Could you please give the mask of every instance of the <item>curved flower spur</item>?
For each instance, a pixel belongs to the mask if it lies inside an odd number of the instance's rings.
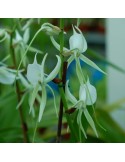
[[[95,87],[90,84],[89,79],[88,79],[86,83],[81,85],[80,84],[79,95],[79,99],[77,100],[72,94],[70,91],[68,86],[69,82],[68,80],[66,83],[66,85],[65,90],[67,99],[73,104],[72,107],[76,108],[78,111],[77,119],[77,123],[80,127],[80,128],[83,133],[85,137],[86,139],[87,137],[86,133],[82,125],[82,119],[81,121],[82,115],[83,113],[85,117],[95,133],[98,138],[98,132],[97,134],[96,128],[94,122],[87,109],[87,105],[93,105],[96,101],[97,97],[97,93]],[[87,86],[88,90],[86,88]],[[89,90],[89,94],[88,92]]]
[[[37,63],[36,54],[35,56],[33,64],[29,64],[27,68],[27,77],[29,81],[32,85],[33,86],[33,90],[30,101],[30,112],[32,111],[34,102],[36,97],[39,90],[42,90],[42,97],[40,105],[39,115],[38,119],[39,123],[42,118],[43,112],[45,108],[47,99],[47,96],[46,87],[48,87],[52,93],[54,97],[54,105],[56,110],[56,114],[57,112],[55,101],[55,97],[54,93],[52,89],[47,83],[51,81],[55,78],[59,71],[61,66],[61,60],[59,56],[57,54],[56,56],[58,61],[57,64],[51,73],[48,75],[44,73],[44,67],[46,58],[48,54],[46,54],[43,59],[41,65]]]

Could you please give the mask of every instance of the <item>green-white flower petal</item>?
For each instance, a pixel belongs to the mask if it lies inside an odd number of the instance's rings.
[[[39,88],[40,85],[38,83],[33,90],[29,103],[30,105],[30,110],[29,112],[30,114],[33,108],[33,105],[35,101],[35,99],[37,95]]]
[[[19,72],[18,74],[19,78],[24,86],[27,88],[31,88],[31,86],[22,74]]]
[[[41,79],[40,77],[41,82],[44,82],[44,68],[46,59],[48,55],[47,53],[46,53],[42,61],[41,66],[41,73],[40,71],[41,75]]]
[[[79,31],[81,30],[77,28],[79,27],[75,27],[80,33],[80,34],[75,31],[74,26],[73,29],[73,35],[70,37],[69,42],[70,50],[77,49],[78,49],[80,53],[85,52],[87,49],[87,43],[81,31]]]
[[[67,61],[68,63],[68,68],[69,66],[72,62],[74,59],[74,55],[71,55]]]
[[[17,30],[16,31],[16,38],[15,39],[16,43],[17,43],[23,40],[22,36],[21,36]]]
[[[81,85],[80,86],[79,95],[79,99],[83,101],[85,104],[86,98],[86,90],[84,84],[83,84]]]
[[[60,51],[60,46],[55,40],[53,36],[50,36],[51,41],[55,48]],[[67,49],[68,48],[63,47],[63,51],[68,52],[70,51]]]
[[[30,30],[31,29],[27,28],[24,33],[23,38],[24,43],[27,44],[29,40],[30,36]]]
[[[33,64],[29,64],[27,68],[27,77],[30,83],[34,86],[36,86],[36,85],[41,78],[40,79],[41,75],[41,66],[37,63],[36,56],[36,54],[34,60]]]
[[[52,93],[54,99],[54,103],[55,111],[58,118],[58,113],[56,104],[56,100],[55,95],[52,88],[48,85],[46,85],[50,90]]]
[[[83,55],[81,53],[80,58],[81,60],[94,68],[99,71],[105,74],[107,74],[102,70],[93,62],[89,59]]]
[[[46,90],[45,86],[43,84],[42,89],[42,99],[41,100],[39,113],[38,122],[40,122],[42,118],[43,112],[45,108],[46,104],[47,97]]]
[[[82,86],[83,83],[83,75],[81,67],[79,60],[79,58],[77,56],[75,60],[76,60],[76,73],[78,77],[79,81]]]
[[[88,79],[86,84],[84,84],[84,90],[82,91],[86,91],[86,105],[92,105],[96,102],[97,98],[97,95],[96,88],[90,84],[89,79]]]
[[[72,103],[75,105],[77,103],[77,99],[72,95],[68,87],[69,79],[66,83],[65,91],[67,99]]]
[[[7,70],[7,68],[1,67],[0,68],[0,83],[5,84],[13,84],[15,80],[16,76],[16,75]]]
[[[98,135],[94,122],[87,109],[85,108],[83,111],[86,118],[88,122],[92,128],[98,138]]]
[[[75,27],[79,32],[82,36],[83,42],[84,42],[83,45],[84,43],[83,50],[82,52],[85,52],[87,49],[87,42],[84,36],[83,35],[83,34],[80,29],[76,26]]]
[[[56,56],[58,60],[58,61],[55,68],[53,70],[47,77],[45,80],[46,84],[47,83],[54,79],[58,73],[61,67],[61,60],[59,56],[57,54]]]
[[[80,127],[81,131],[82,131],[86,139],[87,139],[87,136],[82,124],[81,119],[82,121],[82,111],[80,109],[77,116],[77,123]]]

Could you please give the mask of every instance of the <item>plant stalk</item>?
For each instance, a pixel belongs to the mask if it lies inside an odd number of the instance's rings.
[[[67,63],[68,62],[64,62],[64,56],[62,55],[63,51],[64,43],[64,19],[60,19],[60,27],[62,31],[60,34],[60,49],[61,65],[61,69],[59,73],[59,79],[63,80],[61,81],[63,82],[59,84],[59,90],[61,98],[60,101],[60,105],[59,116],[58,123],[57,138],[56,142],[59,142],[57,143],[61,142],[61,134],[62,126],[63,112],[63,108],[64,106],[65,110],[69,110],[68,109],[67,101],[66,101],[64,89],[66,80]],[[71,120],[69,115],[67,114],[65,114],[65,116],[67,120],[69,127],[74,138],[76,142],[79,141],[79,140],[76,133]]]
[[[57,134],[57,138],[56,142],[59,142],[57,143],[61,142],[61,135],[62,125],[63,111],[63,102],[61,98],[60,103],[60,108],[59,113],[58,126]],[[63,89],[65,91],[64,89],[66,81],[66,76],[67,66],[67,62],[64,62],[63,65],[63,73],[62,77]]]
[[[18,110],[19,110],[19,114],[21,122],[21,124],[23,135],[23,141],[24,143],[28,143],[29,141],[27,133],[28,129],[27,125],[25,121],[24,115],[22,110],[22,106],[20,106]],[[12,42],[12,37],[13,39],[14,30],[11,34],[10,47],[12,59],[14,65],[17,69],[17,65],[16,61],[14,48]],[[21,98],[20,93],[20,89],[19,84],[16,80],[16,85],[15,83],[16,87],[16,91],[18,103],[20,102]]]

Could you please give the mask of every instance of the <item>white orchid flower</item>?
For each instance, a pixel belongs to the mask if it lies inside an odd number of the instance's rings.
[[[86,51],[87,49],[87,44],[86,40],[81,31],[76,25],[75,28],[73,26],[73,35],[70,37],[69,42],[70,49],[68,49],[64,47],[63,50],[63,55],[66,56],[70,56],[68,60],[68,67],[70,64],[74,59],[79,61],[79,59],[91,66],[101,72],[105,74],[105,72],[100,69],[97,65],[85,56],[82,53]],[[60,46],[55,40],[53,36],[50,36],[50,38],[53,44],[57,50],[60,50]]]
[[[80,127],[80,128],[83,133],[85,137],[86,139],[87,137],[85,131],[82,125],[81,118],[82,118],[82,114],[84,114],[88,122],[92,128],[98,138],[98,132],[97,134],[96,128],[94,122],[87,109],[87,105],[93,105],[96,101],[97,97],[97,93],[95,87],[90,84],[89,79],[88,79],[86,83],[81,85],[80,84],[79,94],[79,98],[78,100],[73,96],[68,87],[68,85],[69,81],[67,81],[65,90],[67,98],[73,105],[72,107],[74,107],[78,110],[77,123]]]
[[[45,108],[47,99],[47,95],[46,88],[47,86],[51,91],[54,97],[54,105],[56,110],[55,99],[54,93],[52,89],[47,83],[51,81],[55,78],[59,71],[61,66],[61,60],[59,56],[57,54],[56,56],[58,61],[57,64],[53,70],[49,75],[45,74],[44,69],[45,61],[48,54],[46,54],[43,59],[41,65],[37,63],[36,56],[38,55],[35,55],[35,56],[33,64],[29,64],[27,68],[27,77],[29,81],[32,85],[34,87],[32,95],[30,101],[31,101],[30,104],[30,112],[31,112],[33,108],[33,104],[37,95],[37,94],[41,87],[42,91],[42,99],[41,99],[39,115],[38,119],[39,123],[42,118],[43,112]],[[57,113],[57,110],[56,111]]]

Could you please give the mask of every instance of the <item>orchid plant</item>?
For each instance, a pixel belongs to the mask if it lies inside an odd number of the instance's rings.
[[[32,25],[32,22],[30,18],[29,22],[22,27],[20,33],[16,28],[14,36],[12,39],[12,47],[16,52],[21,54],[21,60],[18,66],[13,70],[7,67],[4,63],[0,62],[0,83],[4,84],[8,84],[12,85],[16,82],[20,81],[25,88],[25,92],[23,96],[18,103],[17,108],[20,108],[28,91],[29,94],[29,113],[36,111],[34,108],[35,100],[39,100],[39,113],[37,118],[37,122],[42,122],[42,118],[44,114],[44,111],[46,107],[47,99],[47,87],[53,95],[54,103],[55,110],[60,122],[61,118],[61,115],[65,114],[64,111],[59,110],[59,117],[58,114],[58,110],[56,104],[56,100],[55,93],[51,86],[47,83],[53,82],[55,78],[55,83],[58,84],[61,101],[63,106],[66,110],[70,110],[69,101],[70,101],[73,107],[78,111],[77,116],[77,122],[78,126],[81,130],[86,139],[87,138],[87,134],[84,128],[84,124],[82,122],[82,115],[84,115],[87,121],[93,130],[96,136],[98,137],[98,135],[94,121],[88,110],[88,106],[92,105],[96,102],[97,98],[97,92],[95,87],[90,84],[89,77],[84,75],[80,62],[80,60],[99,71],[105,74],[105,72],[99,68],[96,64],[84,55],[87,49],[87,42],[81,30],[76,26],[72,26],[73,33],[69,40],[69,49],[64,46],[64,34],[67,35],[63,28],[63,24],[59,27],[49,23],[43,23],[40,29],[36,33],[33,38],[28,45],[30,37],[30,25]],[[41,64],[38,64],[37,59],[37,54],[44,54],[44,52],[37,49],[31,46],[33,42],[36,37],[41,31],[46,33],[49,37],[54,47],[59,51],[60,51],[59,55],[56,55],[57,59],[57,63],[54,69],[48,74],[45,73],[45,68],[48,54],[46,53],[41,61]],[[66,82],[66,77],[64,77],[68,68],[74,59],[76,63],[76,76],[79,82],[79,96],[77,97],[70,92],[69,85],[70,81],[68,79]],[[10,39],[11,35],[9,35],[6,30],[0,28],[0,42],[3,42],[6,38]],[[70,115],[66,115],[66,117],[71,133],[76,134],[72,122]],[[33,63],[29,63],[28,57],[25,57],[28,51],[34,52],[34,59]],[[60,39],[60,43],[57,43],[54,36],[58,36]],[[67,66],[65,70],[63,69],[64,65],[64,60],[66,64],[67,62]],[[42,96],[38,94],[42,91]],[[24,68],[26,66],[26,74]],[[19,87],[16,87],[18,91],[19,91]],[[21,67],[22,62],[24,67]],[[23,68],[19,71],[20,67]],[[13,60],[15,63],[15,58]],[[23,33],[21,37],[21,33]],[[15,55],[14,53],[11,54]]]

